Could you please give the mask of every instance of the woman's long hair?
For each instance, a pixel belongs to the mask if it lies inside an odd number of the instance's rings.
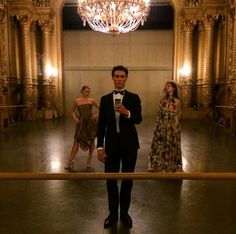
[[[175,98],[179,98],[178,88],[176,83],[172,81],[170,81],[166,83],[166,85],[171,84],[174,89],[172,97],[173,96]]]
[[[174,89],[174,91],[172,97],[180,99],[180,92],[179,87],[174,81],[170,80],[168,81],[166,81],[164,85],[163,90],[161,93],[161,99],[168,97],[168,95],[166,91],[166,86],[169,84],[171,84]]]

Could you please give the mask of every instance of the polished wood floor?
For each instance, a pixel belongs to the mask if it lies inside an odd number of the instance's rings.
[[[107,199],[105,181],[60,181],[56,180],[44,181],[17,181],[1,180],[0,185],[0,233],[75,233],[84,234],[115,233],[124,234],[128,233],[139,234],[223,234],[236,234],[236,180],[222,180],[217,181],[205,180],[171,180],[161,180],[135,181],[133,190],[130,214],[133,219],[134,227],[129,232],[120,222],[110,230],[103,230],[103,222],[107,214]],[[74,169],[70,172],[64,170],[64,164],[70,152],[74,133],[74,125],[71,119],[56,119],[56,120],[20,122],[16,124],[7,131],[0,134],[0,172],[61,172],[65,173],[82,172],[103,172],[103,165],[96,158],[96,152],[94,153],[92,169],[85,169],[87,153],[79,152]],[[224,129],[210,123],[193,120],[183,120],[182,127],[182,148],[184,168],[185,172],[236,172],[236,138]],[[147,171],[147,158],[150,148],[154,126],[155,118],[144,118],[143,123],[138,128],[141,146],[136,171]]]

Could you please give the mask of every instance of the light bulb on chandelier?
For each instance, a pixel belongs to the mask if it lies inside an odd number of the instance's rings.
[[[140,24],[143,25],[147,18],[149,13],[150,7],[150,0],[78,0],[78,13],[83,21],[84,27],[88,21],[89,26],[95,31],[112,34],[114,36],[120,33],[125,33],[136,30]]]

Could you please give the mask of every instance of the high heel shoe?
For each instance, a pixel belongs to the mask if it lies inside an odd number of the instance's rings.
[[[74,164],[74,162],[69,162],[71,163],[67,163],[64,168],[69,170],[73,168]]]

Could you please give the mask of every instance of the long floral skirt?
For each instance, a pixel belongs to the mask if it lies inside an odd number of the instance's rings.
[[[149,154],[149,160],[148,171],[159,172],[171,172],[182,171],[182,167],[181,144],[181,135],[180,124],[178,118],[175,114],[171,113],[159,113],[156,123],[156,127],[155,129],[151,147],[151,150]]]

